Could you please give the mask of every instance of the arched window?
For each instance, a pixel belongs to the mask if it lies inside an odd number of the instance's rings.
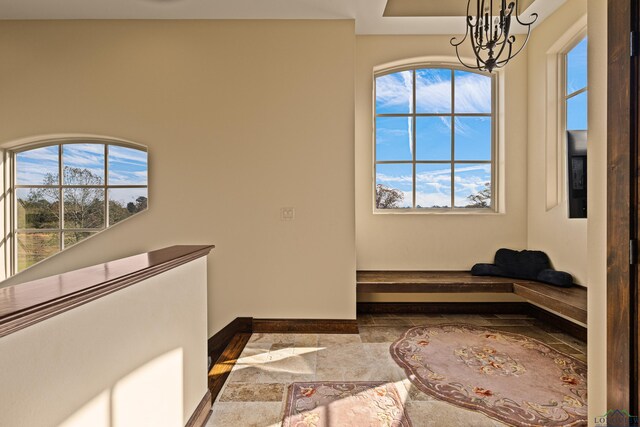
[[[374,210],[379,211],[404,212],[470,210],[495,210],[495,120],[495,76],[439,66],[421,66],[381,72],[375,76],[375,192]]]
[[[48,141],[11,152],[13,189],[13,240],[12,273],[17,273],[147,208],[148,199],[147,184],[148,167],[146,148],[114,141],[98,139],[70,139]]]

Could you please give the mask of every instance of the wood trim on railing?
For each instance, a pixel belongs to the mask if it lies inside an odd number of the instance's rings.
[[[207,255],[215,247],[211,245],[192,245],[190,246],[174,246],[105,263],[17,285],[0,288],[0,338],[56,315],[147,279],[199,258]]]

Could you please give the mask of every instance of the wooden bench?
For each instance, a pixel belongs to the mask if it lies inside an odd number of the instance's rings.
[[[570,288],[563,288],[532,281],[490,276],[472,276],[470,272],[432,271],[357,271],[357,292],[362,293],[515,293],[535,305],[563,315],[578,322],[587,324],[587,288],[576,285]]]

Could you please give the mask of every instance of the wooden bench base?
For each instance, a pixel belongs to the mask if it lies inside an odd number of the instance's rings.
[[[570,288],[562,288],[537,282],[509,278],[486,276],[473,276],[470,272],[412,271],[357,271],[357,292],[362,293],[514,293],[522,297],[531,303],[567,317],[583,324],[587,324],[587,289],[576,285]]]

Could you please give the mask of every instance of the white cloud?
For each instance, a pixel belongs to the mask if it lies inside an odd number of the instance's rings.
[[[451,206],[451,168],[444,164],[442,168],[416,173],[416,204],[424,207],[437,206]],[[491,165],[485,164],[480,165],[473,165],[457,166],[454,181],[456,195],[455,199],[457,207],[467,205],[467,196],[482,191],[490,178]],[[392,175],[377,173],[376,178],[378,183],[401,190],[405,195],[404,204],[411,205],[412,196],[410,191],[413,181],[413,177],[407,174],[401,175]]]

